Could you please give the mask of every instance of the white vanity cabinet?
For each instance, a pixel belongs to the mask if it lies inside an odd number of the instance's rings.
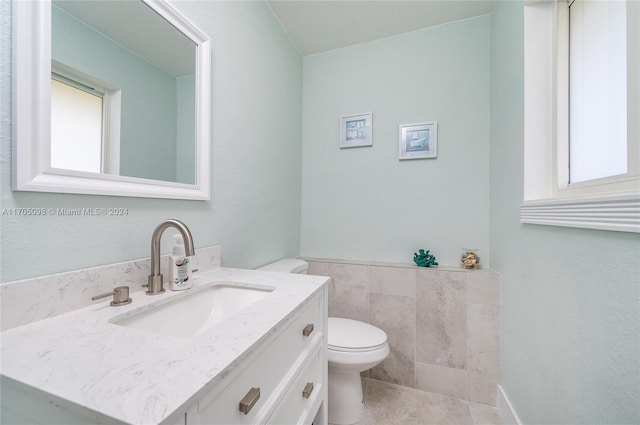
[[[320,292],[301,306],[297,312],[270,335],[243,365],[238,366],[223,382],[202,395],[195,406],[189,409],[186,415],[186,424],[278,424],[326,424],[326,393],[327,371],[326,346],[326,320],[324,292]],[[246,402],[244,407],[245,413],[241,411],[242,402]],[[259,398],[254,397],[259,391]]]
[[[150,298],[141,291],[131,293],[132,303],[115,308],[105,302],[5,331],[0,334],[0,384],[2,391],[0,402],[0,423],[50,424],[150,424],[171,425],[212,424],[276,425],[303,424],[327,425],[327,300],[329,278],[248,270],[220,268],[206,272],[195,279],[189,294],[169,292]],[[243,288],[253,287],[268,291],[267,295],[221,322],[195,335],[180,337],[162,334],[162,320],[158,321],[158,331],[121,326],[118,320],[148,311],[159,311],[172,303],[191,302],[193,295],[216,285]]]

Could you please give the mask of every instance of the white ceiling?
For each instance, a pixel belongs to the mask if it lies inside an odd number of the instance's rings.
[[[397,0],[375,1],[363,0],[357,1],[343,0],[269,0],[267,2],[300,53],[305,56],[395,35],[445,23],[487,14],[493,9],[494,0]]]
[[[305,56],[459,20],[490,13],[495,0],[266,0],[268,4],[300,53]],[[174,29],[169,31],[170,25],[141,2],[115,1],[57,0],[54,4],[126,47],[175,76],[188,75],[193,73],[195,46],[189,39]]]
[[[142,2],[102,0],[93,1],[79,0],[54,0],[53,4],[95,30],[171,75],[177,77],[195,74],[195,66],[196,44],[157,13]]]

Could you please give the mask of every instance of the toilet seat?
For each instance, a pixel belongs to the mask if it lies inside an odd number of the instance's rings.
[[[359,321],[343,318],[328,317],[328,349],[333,351],[348,352],[352,353],[376,351],[387,345],[387,336],[385,332],[374,326]]]
[[[335,347],[330,345],[328,346],[328,350],[332,351],[350,353],[363,353],[373,351],[375,351],[386,346],[387,344],[385,343],[375,347],[359,348],[353,348]]]

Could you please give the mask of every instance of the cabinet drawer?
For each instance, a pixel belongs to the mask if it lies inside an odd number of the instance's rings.
[[[253,424],[265,422],[297,373],[302,367],[302,362],[309,357],[309,353],[318,345],[318,340],[323,338],[322,297],[317,296],[307,302],[284,326],[272,339],[254,353],[248,361],[249,365],[236,373],[232,372],[225,380],[229,382],[204,395],[198,403],[197,423],[208,424]],[[253,388],[259,388],[260,396],[246,414],[240,411],[239,403]],[[308,336],[303,335],[303,329],[310,330],[310,323],[314,329]]]
[[[276,411],[270,419],[268,424],[277,425],[306,424],[311,424],[316,414],[316,412],[322,400],[322,394],[324,390],[322,383],[323,365],[322,346],[319,346],[309,360],[305,367],[299,375],[289,389],[284,399],[278,407]]]

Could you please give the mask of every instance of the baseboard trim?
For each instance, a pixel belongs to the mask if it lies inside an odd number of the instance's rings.
[[[509,400],[502,386],[498,385],[497,403],[497,407],[500,412],[502,418],[505,425],[523,425],[519,418],[517,414]]]

